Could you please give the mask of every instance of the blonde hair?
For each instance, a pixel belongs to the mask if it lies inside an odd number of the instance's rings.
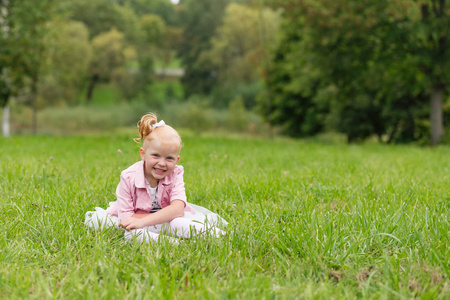
[[[134,141],[138,143],[142,140],[144,144],[146,140],[149,141],[159,139],[164,142],[175,143],[179,144],[179,150],[182,146],[182,142],[181,138],[178,133],[175,129],[168,125],[161,126],[156,128],[153,127],[158,121],[156,114],[152,113],[144,115],[141,119],[137,124],[139,134],[141,138],[135,138]]]

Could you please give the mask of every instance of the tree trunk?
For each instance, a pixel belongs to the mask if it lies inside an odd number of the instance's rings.
[[[7,88],[0,89],[0,102],[3,108],[2,132],[4,137],[10,137],[10,109],[9,102],[10,90],[6,78],[8,78],[8,68],[2,67],[0,75],[1,79],[5,82]],[[4,38],[8,39],[9,33],[8,11],[9,7],[9,0],[3,1],[2,12],[0,20],[0,27]]]
[[[37,133],[37,96],[35,95],[33,95],[32,114],[32,132],[35,136]]]
[[[37,87],[37,78],[33,78],[32,80],[31,87],[31,97],[32,117],[32,132],[35,136],[37,133]]]
[[[441,87],[434,87],[431,94],[431,112],[430,116],[431,130],[432,145],[437,145],[440,139],[444,133],[443,120],[443,99],[444,89]]]
[[[4,107],[3,113],[2,128],[3,136],[5,137],[9,137],[10,135],[10,107],[8,101]]]

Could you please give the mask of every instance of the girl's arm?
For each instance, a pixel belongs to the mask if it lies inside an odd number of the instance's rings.
[[[181,200],[173,200],[169,205],[154,213],[148,214],[135,214],[130,217],[125,218],[120,221],[119,226],[129,231],[129,230],[137,228],[142,228],[148,226],[169,222],[178,217],[182,217],[184,214],[185,202]]]
[[[119,219],[130,217],[134,214],[134,206],[133,199],[132,195],[135,193],[135,189],[130,182],[129,176],[123,173],[122,173],[120,177],[120,181],[118,185],[116,190],[117,200],[116,204],[117,206],[117,211]]]

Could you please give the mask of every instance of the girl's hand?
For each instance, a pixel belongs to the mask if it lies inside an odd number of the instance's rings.
[[[122,219],[119,224],[119,227],[121,227],[128,231],[129,231],[132,229],[141,228],[146,227],[143,225],[142,218],[128,217],[123,219]]]
[[[185,204],[182,200],[173,200],[170,205],[154,213],[134,214],[132,216],[122,219],[119,224],[119,227],[121,227],[128,231],[132,229],[141,228],[152,225],[161,224],[165,222],[169,222],[178,217],[183,217]]]

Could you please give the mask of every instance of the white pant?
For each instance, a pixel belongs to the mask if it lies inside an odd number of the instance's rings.
[[[189,218],[179,217],[167,223],[154,225],[138,229],[134,229],[130,231],[125,231],[125,240],[130,241],[134,238],[140,242],[158,241],[162,232],[168,240],[175,244],[179,243],[177,238],[189,238],[195,235],[201,235],[210,234],[214,236],[219,236],[226,233],[205,220],[202,222],[193,218]],[[101,230],[112,227],[119,228],[119,218],[109,215],[103,208],[96,207],[94,211],[87,212],[85,216],[85,224],[95,230]]]

